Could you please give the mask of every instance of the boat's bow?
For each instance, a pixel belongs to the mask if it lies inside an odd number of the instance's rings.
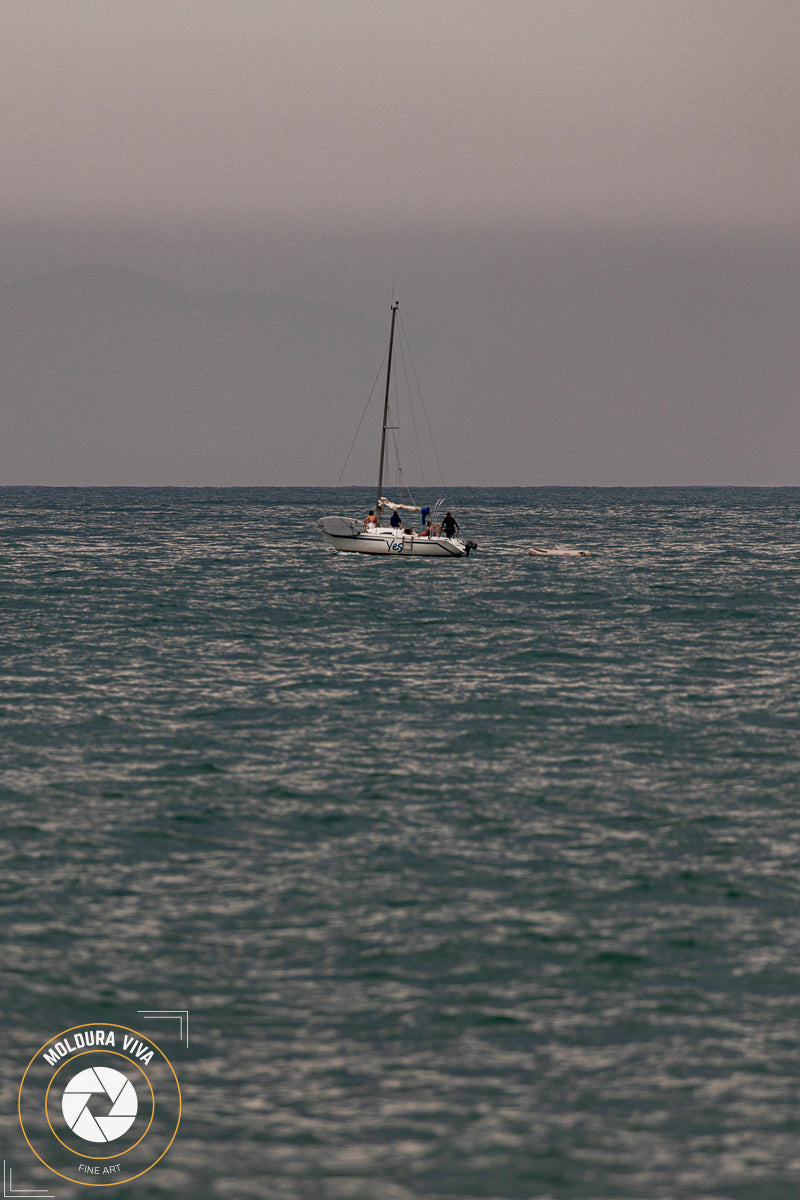
[[[360,536],[365,532],[363,523],[351,518],[340,516],[329,516],[319,519],[319,527],[322,533],[329,538],[354,537]]]

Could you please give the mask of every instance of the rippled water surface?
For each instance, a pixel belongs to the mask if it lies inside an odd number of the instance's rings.
[[[338,556],[322,543],[315,521],[327,512],[366,512],[368,491],[0,489],[0,762],[2,766],[3,1156],[15,1168],[15,1187],[49,1187],[58,1198],[87,1193],[49,1174],[28,1151],[16,1120],[17,1088],[30,1055],[53,1033],[93,1019],[142,1028],[141,1010],[189,1010],[189,1048],[171,1021],[148,1029],[174,1062],[183,1090],[183,1124],[167,1157],[123,1193],[139,1196],[293,1200],[795,1200],[800,1193],[800,1053],[798,1049],[800,794],[800,489],[532,489],[453,492],[462,528],[480,547],[467,561]],[[533,543],[558,542],[592,551],[589,559],[530,558]]]

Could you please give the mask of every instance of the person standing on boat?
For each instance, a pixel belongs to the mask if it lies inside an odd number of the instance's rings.
[[[460,531],[459,525],[448,510],[443,519],[441,525],[441,533],[448,538],[452,538],[456,531]]]
[[[365,530],[369,530],[371,526],[373,527],[377,525],[377,518],[374,512],[374,510],[370,510],[368,515],[364,519]]]

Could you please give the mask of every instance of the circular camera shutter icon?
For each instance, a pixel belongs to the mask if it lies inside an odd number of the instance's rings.
[[[83,1070],[74,1076],[65,1087],[61,1104],[65,1121],[73,1133],[85,1141],[97,1143],[111,1142],[125,1134],[135,1120],[138,1110],[138,1098],[133,1084],[121,1072],[109,1067],[98,1066]],[[90,1109],[90,1102],[94,1096],[100,1098],[95,1100]]]

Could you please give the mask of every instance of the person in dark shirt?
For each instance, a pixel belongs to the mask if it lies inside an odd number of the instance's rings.
[[[391,517],[390,522],[391,527],[397,529],[401,527],[402,523],[400,518],[396,510],[394,510]]]
[[[441,525],[441,533],[448,538],[452,538],[456,531],[460,531],[460,528],[448,509],[443,519]]]

